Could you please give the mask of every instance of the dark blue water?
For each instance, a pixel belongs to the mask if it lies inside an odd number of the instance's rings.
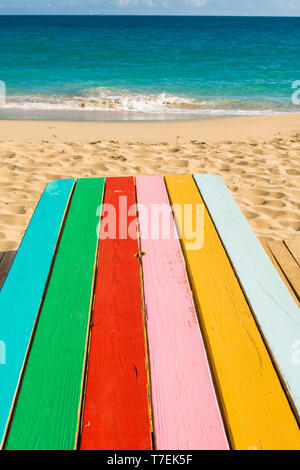
[[[6,107],[1,107],[0,116],[4,117],[18,111],[29,116],[35,111],[41,117],[45,115],[45,111],[78,112],[82,119],[97,111],[100,116],[111,115],[127,119],[149,117],[163,119],[169,117],[180,119],[185,116],[240,114],[266,114],[274,112],[300,110],[291,101],[293,81],[300,80],[300,18],[225,17],[107,16],[90,17],[66,16],[0,17],[0,79],[6,83],[7,97]]]

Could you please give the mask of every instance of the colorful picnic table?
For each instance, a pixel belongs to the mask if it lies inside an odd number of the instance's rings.
[[[221,178],[213,175],[192,175],[148,176],[59,180],[48,184],[38,204],[0,294],[0,434],[3,448],[12,449],[300,449],[300,313],[297,305]]]

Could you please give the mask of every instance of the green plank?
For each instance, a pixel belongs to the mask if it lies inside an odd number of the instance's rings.
[[[86,352],[86,344],[88,331],[97,242],[96,229],[99,219],[96,208],[101,204],[105,178],[99,179],[81,179],[77,182],[60,244],[31,350],[6,445],[6,449],[74,449],[77,437],[82,385]]]
[[[9,272],[0,294],[0,344],[4,345],[4,354],[0,359],[0,439],[2,447],[5,437],[18,389],[27,352],[39,312],[57,243],[72,192],[75,180],[71,179],[63,179],[50,182],[45,189],[35,210]]]

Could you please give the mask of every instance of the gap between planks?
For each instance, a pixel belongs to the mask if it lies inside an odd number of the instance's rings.
[[[6,444],[16,407],[17,402],[25,372],[32,346],[38,323],[48,287],[52,272],[56,256],[62,235],[67,217],[74,191],[77,179],[73,179],[73,184],[68,197],[66,206],[63,215],[61,225],[59,231],[57,240],[54,249],[53,255],[41,300],[33,326],[33,327],[28,344],[23,364],[20,373],[18,382],[16,388],[6,426],[0,446],[0,450],[4,449]],[[13,259],[9,268],[12,266],[15,256],[17,252],[15,252]],[[3,283],[0,287],[0,291],[3,285]],[[45,191],[49,184],[49,182],[45,189]],[[4,281],[8,273],[7,271]]]
[[[297,262],[300,267],[300,236],[296,237],[298,238],[294,238],[289,240],[284,240],[283,242],[291,253],[294,258]]]
[[[9,251],[5,252],[0,252],[0,291],[5,281],[14,259],[17,252],[15,251]]]
[[[148,399],[149,415],[152,447],[154,451],[156,448],[156,443],[154,430],[153,415],[152,387],[151,382],[151,368],[149,354],[149,347],[147,327],[146,317],[145,302],[144,279],[143,275],[142,260],[142,256],[146,253],[143,253],[141,249],[140,228],[140,221],[139,216],[137,194],[136,177],[134,177],[135,194],[136,206],[137,226],[138,244],[138,255],[139,259],[140,281],[141,285],[142,305],[142,315],[144,335],[145,349],[146,365],[147,379]]]
[[[300,267],[296,259],[293,254],[289,249],[287,243],[290,243],[287,241],[269,241],[261,239],[261,243],[281,277],[293,298],[300,308]]]
[[[80,447],[83,423],[83,418],[86,394],[86,388],[88,372],[89,361],[89,357],[91,344],[91,340],[93,320],[95,301],[96,281],[98,273],[99,263],[100,237],[103,214],[103,202],[105,197],[106,187],[106,178],[104,178],[104,184],[103,188],[102,197],[100,204],[101,208],[99,214],[99,221],[97,233],[97,240],[95,260],[91,294],[90,313],[89,322],[87,330],[86,346],[85,351],[85,358],[83,372],[81,391],[80,402],[78,417],[78,423],[79,423],[75,439],[75,449],[79,451]]]
[[[121,203],[116,193],[129,198],[129,206],[136,205],[134,180],[131,176],[124,178],[107,178],[106,183],[106,192],[104,203],[114,207],[116,219],[109,210],[106,218],[110,227],[117,221],[115,236],[101,237],[100,244],[98,273],[96,283],[96,292],[86,392],[80,449],[138,449],[151,448],[151,439],[148,403],[148,390],[145,357],[145,342],[142,318],[142,302],[140,273],[137,237],[125,236],[118,231],[124,228],[120,220]],[[127,227],[131,226],[136,217],[136,213],[127,215]],[[105,228],[107,223],[102,222],[101,233],[106,234]],[[128,422],[132,423],[128,429]]]

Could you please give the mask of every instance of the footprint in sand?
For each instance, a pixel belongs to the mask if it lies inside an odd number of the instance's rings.
[[[299,171],[295,169],[287,169],[286,172],[288,175],[294,176],[298,176],[300,175],[300,171]]]

